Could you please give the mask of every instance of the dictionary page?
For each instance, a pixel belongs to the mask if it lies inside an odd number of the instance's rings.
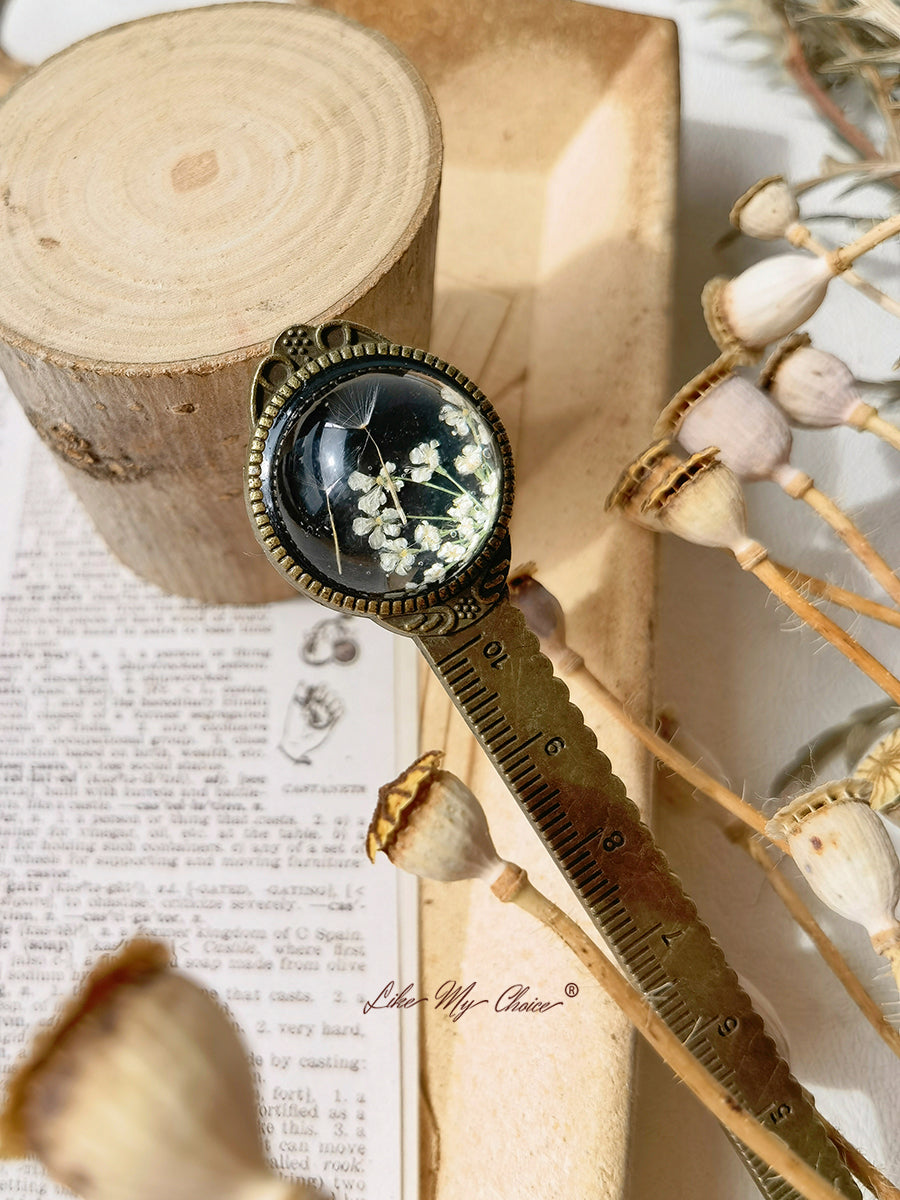
[[[4,387],[0,399],[0,592],[0,1066],[5,1071],[18,1057],[36,1021],[47,1020],[89,965],[139,931],[170,943],[179,967],[218,995],[243,1031],[258,1070],[262,1122],[274,1165],[290,1177],[309,1179],[339,1200],[415,1196],[416,1036],[397,1010],[365,1017],[362,1006],[389,981],[414,977],[414,892],[385,859],[371,867],[363,845],[377,790],[415,756],[412,646],[367,622],[332,613],[304,598],[260,607],[212,607],[166,595],[130,574],[112,558]],[[67,1196],[32,1163],[0,1163],[0,1197]]]

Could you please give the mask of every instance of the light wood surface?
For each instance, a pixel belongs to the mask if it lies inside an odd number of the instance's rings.
[[[646,713],[651,687],[654,559],[651,535],[605,516],[602,503],[622,464],[640,448],[666,396],[678,110],[676,37],[671,24],[561,0],[430,0],[426,3],[337,0],[339,10],[385,31],[420,69],[439,107],[445,150],[432,348],[476,380],[497,408],[513,439],[517,470],[513,558],[538,562],[541,580],[562,599],[569,615],[569,640],[616,693]],[[429,1005],[423,1005],[422,1200],[548,1200],[619,1200],[625,1189],[631,1099],[632,1043],[628,1025],[563,951],[522,912],[501,910],[483,886],[460,884],[421,887],[422,995],[432,996],[445,979],[476,984],[478,997],[493,997],[510,984],[525,983],[531,996],[565,1003],[546,1014],[501,1014],[482,1006],[453,1022]],[[581,912],[520,813],[433,678],[425,677],[421,702],[423,748],[443,747],[448,768],[465,777],[485,803],[500,854],[521,863],[538,885],[575,917]],[[649,772],[645,755],[588,697],[577,696],[632,797],[647,810]],[[564,985],[575,982],[580,994],[566,999]]]
[[[0,220],[0,365],[35,427],[54,452],[109,545],[128,566],[167,589],[211,601],[258,601],[283,595],[287,589],[258,551],[244,509],[241,480],[247,433],[247,394],[253,369],[272,339],[288,325],[344,313],[414,346],[428,342],[441,151],[435,108],[419,77],[389,41],[330,12],[280,4],[238,3],[152,16],[88,38],[29,73],[0,105],[0,143],[3,147]]]

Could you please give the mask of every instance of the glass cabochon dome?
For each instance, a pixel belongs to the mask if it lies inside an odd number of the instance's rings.
[[[388,599],[428,591],[462,571],[477,556],[496,523],[504,485],[501,452],[493,429],[464,388],[428,365],[375,357],[336,366],[320,384],[297,389],[298,404],[288,399],[273,422],[261,479],[265,501],[281,544],[317,578],[337,590],[370,598]]]

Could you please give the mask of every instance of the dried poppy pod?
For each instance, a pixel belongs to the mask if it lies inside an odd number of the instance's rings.
[[[895,823],[900,823],[900,728],[895,728],[878,739],[853,768],[853,776],[866,781],[871,785],[869,804],[874,810]]]
[[[740,196],[733,206],[729,215],[732,225],[745,235],[761,240],[773,240],[790,237],[799,220],[799,207],[793,191],[781,175],[773,175],[760,180]]]
[[[900,682],[853,638],[818,610],[791,585],[775,564],[769,560],[767,548],[747,535],[745,505],[740,485],[734,473],[718,459],[716,448],[708,448],[673,468],[644,503],[644,510],[665,529],[697,544],[731,550],[744,570],[750,571],[775,595],[881,687],[896,703],[900,703]]]
[[[88,1200],[312,1200],[319,1194],[271,1173],[267,1164],[258,1123],[258,1105],[247,1053],[229,1017],[203,989],[170,968],[168,948],[140,938],[97,966],[50,1030],[38,1036],[29,1055],[12,1074],[0,1119],[0,1146],[4,1157],[36,1156],[52,1178]]]
[[[894,913],[900,900],[900,861],[881,820],[870,806],[871,784],[865,780],[850,778],[821,786],[798,797],[781,809],[767,824],[769,834],[785,839],[792,857],[816,895],[834,911],[865,928],[877,952],[890,960],[895,977],[900,985],[900,925]]]
[[[838,272],[830,258],[809,257],[799,254],[785,254],[771,257],[755,264],[734,278],[714,277],[704,286],[701,297],[704,314],[711,336],[723,351],[742,357],[743,361],[755,361],[766,346],[798,328],[818,309],[825,297],[829,283]]]
[[[718,448],[710,446],[671,468],[644,502],[643,512],[666,530],[697,544],[730,550],[745,569],[752,570],[756,562],[766,560],[766,548],[748,536],[746,526],[746,512],[742,490],[734,472],[719,459]]]
[[[482,806],[461,779],[441,768],[443,754],[435,749],[421,756],[395,780],[380,789],[376,809],[369,827],[366,844],[367,855],[373,863],[378,850],[383,851],[394,865],[413,874],[443,882],[480,878],[491,884],[508,866],[496,853]]]
[[[551,660],[557,673],[564,679],[585,666],[583,658],[567,644],[565,616],[561,605],[555,596],[534,577],[535,564],[529,562],[513,571],[508,580],[510,600],[525,616],[528,627],[539,639],[542,652]]]
[[[896,448],[900,450],[900,430],[884,420],[873,406],[863,401],[857,380],[848,366],[834,355],[813,347],[809,335],[800,333],[792,335],[779,345],[762,369],[759,382],[793,423],[812,428],[829,428],[845,424],[860,430],[869,430]]]
[[[605,500],[605,511],[619,509],[638,524],[655,531],[660,529],[652,515],[645,512],[643,508],[644,502],[668,473],[683,461],[675,452],[670,437],[661,437],[639,453],[622,471],[616,483]]]
[[[793,190],[781,175],[775,175],[759,180],[736,201],[730,213],[731,223],[742,233],[760,240],[776,240],[784,237],[792,246],[807,250],[827,260],[835,253],[817,241],[810,230],[799,221],[799,208]],[[841,278],[880,306],[896,316],[900,316],[900,305],[857,274],[851,267],[844,265],[841,271]],[[853,250],[849,246],[844,252]]]
[[[727,363],[717,360],[706,368],[680,390],[661,413],[654,428],[655,435],[674,437],[690,452],[694,453],[706,446],[717,445],[720,459],[740,477],[749,481],[769,479],[778,484],[791,498],[804,500],[831,527],[895,602],[900,603],[900,580],[846,514],[827,496],[816,488],[811,477],[790,464],[792,435],[785,417],[760,389],[741,376],[735,374]]]
[[[434,751],[422,756],[395,781],[380,790],[378,804],[370,826],[367,848],[371,859],[380,848],[395,865],[414,874],[439,881],[481,877],[499,901],[516,905],[560,939],[682,1082],[703,1102],[735,1139],[745,1144],[758,1158],[810,1200],[841,1200],[838,1191],[727,1091],[723,1085],[666,1024],[652,1006],[574,920],[533,886],[523,868],[496,858],[485,815],[477,798],[459,778],[440,770],[441,753]],[[491,880],[482,868],[485,855],[500,872]]]
[[[796,223],[789,225],[783,234],[794,244],[812,250],[817,257],[792,254],[779,255],[755,264],[733,279],[717,277],[708,282],[702,293],[703,311],[712,337],[724,351],[745,362],[756,361],[762,348],[796,329],[815,312],[824,299],[830,279],[841,276],[895,314],[900,316],[900,305],[858,277],[851,269],[855,260],[900,232],[900,215],[894,215],[873,227],[850,244],[830,251],[818,245],[805,228]]]
[[[676,438],[691,455],[712,444],[719,448],[719,458],[740,478],[748,481],[773,480],[793,497],[801,496],[812,484],[811,478],[791,464],[792,434],[784,416],[759,388],[719,360],[708,366],[679,390],[657,419],[654,429],[655,436]]]

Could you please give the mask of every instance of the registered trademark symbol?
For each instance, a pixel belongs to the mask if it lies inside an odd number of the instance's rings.
[[[573,998],[579,994],[579,988],[576,983],[572,982],[565,985],[565,993],[568,998]]]

